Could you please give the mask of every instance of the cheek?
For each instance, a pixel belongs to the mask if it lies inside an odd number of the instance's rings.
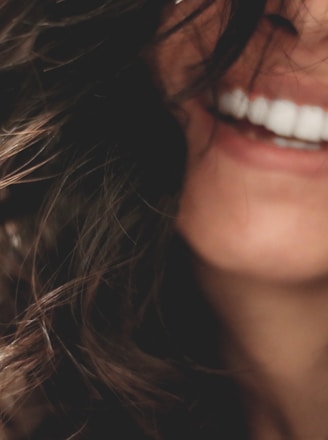
[[[200,74],[199,67],[205,58],[209,57],[222,30],[223,24],[222,11],[223,9],[222,2],[215,2],[189,22],[185,24],[162,42],[155,47],[149,55],[148,62],[156,80],[164,91],[166,96],[173,96],[191,83],[193,79]],[[183,21],[191,14],[199,8],[204,1],[202,0],[185,0],[180,3],[172,7],[172,4],[164,13],[163,24],[158,31],[159,35],[173,28]]]

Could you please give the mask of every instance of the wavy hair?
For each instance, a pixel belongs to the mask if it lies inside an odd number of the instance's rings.
[[[174,439],[179,438],[238,438],[236,423],[226,425],[228,412],[241,420],[232,385],[226,375],[211,374],[205,367],[215,364],[201,342],[200,329],[209,327],[201,317],[209,314],[191,283],[186,252],[174,233],[174,220],[184,171],[185,143],[183,135],[162,92],[155,87],[141,54],[146,48],[155,45],[189,23],[215,0],[200,0],[198,9],[174,28],[161,35],[157,33],[163,8],[175,7],[166,0],[2,0],[0,7],[0,166],[1,316],[0,389],[2,438],[39,440],[122,438]],[[264,0],[226,2],[229,15],[228,23],[209,60],[204,60],[202,72],[180,97],[195,93],[225,72],[242,51],[263,10]],[[222,397],[215,409],[210,401],[215,389]],[[190,311],[184,312],[187,291]]]

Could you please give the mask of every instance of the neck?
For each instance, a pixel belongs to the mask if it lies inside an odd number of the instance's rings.
[[[236,380],[240,385],[251,427],[252,439],[271,440],[322,440],[328,438],[328,321],[327,317],[328,305],[328,282],[312,282],[307,285],[297,286],[258,282],[245,278],[214,272],[201,265],[198,271],[199,284],[218,317],[222,327],[221,340],[221,349],[226,366],[232,370]]]

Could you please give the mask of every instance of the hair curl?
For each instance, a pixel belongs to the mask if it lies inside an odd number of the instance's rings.
[[[200,332],[193,331],[196,321],[205,328],[200,308],[205,308],[191,284],[186,283],[189,272],[185,251],[174,233],[174,220],[184,169],[185,145],[184,137],[161,92],[154,85],[141,55],[145,47],[156,44],[189,22],[214,0],[200,1],[199,9],[164,36],[157,33],[163,7],[171,7],[166,0],[15,0],[2,0],[0,7],[0,123],[1,283],[2,289],[0,375],[3,439],[100,439],[112,434],[117,438],[211,438],[229,430],[231,438],[238,439],[234,426],[225,426],[229,410],[238,415],[232,385],[227,377],[207,373],[200,364],[212,366],[215,362],[197,341]],[[262,12],[264,1],[232,0],[229,4],[230,20],[210,59],[204,61],[202,73],[181,96],[195,93],[228,68],[243,49]],[[215,389],[222,396],[215,409],[209,399]],[[183,307],[187,291],[191,311],[186,314]],[[222,417],[212,415],[219,410]]]

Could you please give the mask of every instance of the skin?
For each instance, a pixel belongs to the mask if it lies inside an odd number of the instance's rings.
[[[214,130],[204,118],[199,102],[207,99],[206,90],[201,96],[184,101],[181,106],[184,111],[175,113],[186,135],[188,150],[186,177],[176,227],[190,247],[196,276],[205,296],[214,309],[223,328],[223,337],[218,349],[223,352],[227,367],[232,368],[240,387],[249,421],[252,439],[261,440],[301,439],[322,440],[328,438],[328,319],[328,173],[296,173],[281,169],[264,169],[237,160],[226,154],[209,135]],[[278,97],[282,93],[277,84],[294,79],[301,100],[305,102],[309,99],[321,106],[328,107],[328,64],[326,60],[328,46],[328,0],[289,0],[281,9],[280,2],[269,1],[259,26],[243,54],[221,81],[232,80],[237,84],[242,77],[246,83],[256,65],[258,54],[270,35],[270,44],[256,82],[273,85],[270,93]],[[176,33],[157,48],[152,60],[158,78],[168,95],[172,95],[190,80],[191,71],[186,68],[210,52],[224,22],[222,3],[218,0],[189,26]],[[164,21],[164,28],[178,21],[197,6],[197,0],[186,0],[168,11]],[[290,32],[280,27],[273,31],[267,16],[274,13],[286,19],[296,32]],[[192,43],[194,35],[201,36],[201,44]]]

